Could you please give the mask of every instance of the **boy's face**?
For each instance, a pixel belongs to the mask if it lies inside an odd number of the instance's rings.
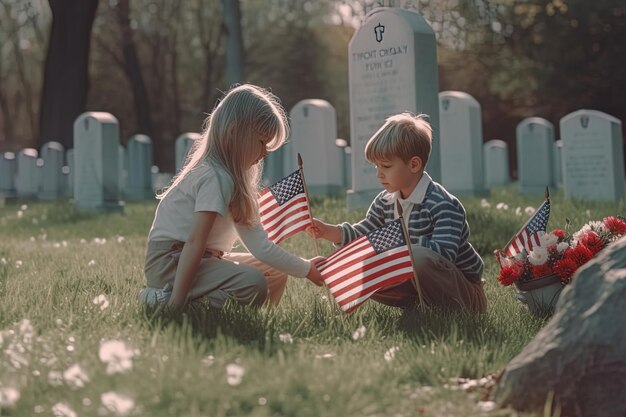
[[[377,178],[386,190],[391,193],[392,192],[400,191],[401,197],[406,198],[409,196],[421,178],[421,171],[422,165],[419,157],[412,157],[409,161],[405,162],[401,159],[397,157],[380,160],[375,163],[377,171]]]

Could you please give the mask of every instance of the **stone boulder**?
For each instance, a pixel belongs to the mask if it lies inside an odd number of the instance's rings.
[[[561,416],[607,417],[626,416],[626,236],[603,250],[577,272],[570,285],[566,286],[561,295],[552,318],[528,345],[506,367],[492,395],[497,404],[523,411],[542,411],[547,402],[551,400],[554,407],[561,407]]]

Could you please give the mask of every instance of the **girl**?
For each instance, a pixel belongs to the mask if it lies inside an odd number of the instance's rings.
[[[202,138],[194,144],[184,167],[164,192],[156,197],[160,199],[148,238],[145,272],[148,287],[140,291],[140,299],[146,303],[167,302],[169,307],[180,308],[190,301],[204,296],[212,306],[220,308],[228,298],[242,304],[262,305],[268,297],[271,303],[278,303],[284,290],[287,274],[307,278],[317,285],[321,285],[321,277],[315,266],[318,258],[307,261],[288,253],[268,240],[259,220],[257,193],[262,167],[262,159],[283,144],[288,134],[285,112],[273,94],[258,87],[247,84],[231,89],[206,120]],[[251,254],[228,254],[238,236]]]

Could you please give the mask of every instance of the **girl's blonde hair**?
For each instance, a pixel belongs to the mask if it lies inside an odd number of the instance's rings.
[[[422,165],[426,166],[431,152],[432,144],[432,128],[426,119],[428,116],[424,114],[412,115],[414,114],[406,112],[388,117],[385,123],[368,141],[365,148],[365,156],[368,161],[374,163],[398,157],[406,163],[413,157],[416,156],[422,160]]]
[[[250,157],[255,154],[261,154],[260,140],[265,143],[268,151],[274,151],[284,143],[288,135],[288,127],[286,114],[277,97],[269,91],[250,84],[244,84],[231,89],[219,103],[204,122],[204,130],[200,139],[194,142],[184,166],[166,190],[156,197],[161,199],[188,174],[207,158],[211,158],[223,165],[230,175],[234,183],[234,192],[229,205],[229,210],[235,222],[247,225],[258,223],[259,219],[257,196],[262,170],[262,162],[249,167]]]

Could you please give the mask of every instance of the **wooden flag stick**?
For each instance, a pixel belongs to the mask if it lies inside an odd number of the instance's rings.
[[[401,206],[400,202],[397,198],[396,205],[404,237],[407,244],[408,249],[414,273],[414,283],[416,287],[418,294],[419,301],[422,308],[425,307],[422,291],[421,287],[419,282],[418,275],[413,258],[411,243],[407,228],[404,222],[403,215],[403,210]]]
[[[314,226],[312,221],[313,217],[310,205],[310,201],[308,191],[305,180],[303,170],[303,162],[300,153],[297,153],[297,159],[303,185],[304,191],[307,201],[307,206],[311,220],[311,225]],[[320,256],[319,246],[318,245],[317,239],[313,234],[312,238],[314,243],[314,247],[316,256]]]

